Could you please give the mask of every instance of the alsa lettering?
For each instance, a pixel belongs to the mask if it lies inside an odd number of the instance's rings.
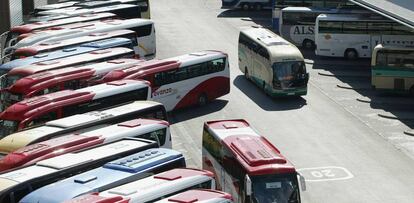
[[[314,27],[312,26],[296,26],[295,25],[293,34],[296,35],[307,35],[314,34]]]
[[[154,92],[153,91],[153,95],[154,97],[164,95],[172,92],[172,88],[167,88],[169,89],[164,89]]]

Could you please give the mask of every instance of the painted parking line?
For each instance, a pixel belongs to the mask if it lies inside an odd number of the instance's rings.
[[[334,181],[345,180],[353,178],[354,176],[350,171],[343,167],[331,166],[327,166],[323,167],[303,168],[297,170],[305,179],[308,182],[317,182],[330,181]]]

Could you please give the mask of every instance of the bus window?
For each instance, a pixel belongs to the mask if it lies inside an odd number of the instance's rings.
[[[150,25],[146,25],[138,27],[131,28],[131,30],[135,31],[138,37],[150,36],[149,35],[151,34],[153,26],[153,24],[148,24]]]
[[[81,88],[80,84],[80,80],[70,80],[72,81],[68,81],[64,82],[64,89],[70,89],[75,90]]]
[[[57,113],[55,112],[50,112],[46,114],[43,114],[43,115],[32,120],[32,123],[31,121],[30,126],[34,126],[42,124],[48,121],[57,119]]]
[[[145,134],[146,135],[140,135],[139,138],[147,139],[157,141],[161,147],[162,146],[165,144],[166,138],[166,129],[161,129],[159,130]]]

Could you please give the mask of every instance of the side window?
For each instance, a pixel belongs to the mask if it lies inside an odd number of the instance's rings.
[[[131,29],[136,32],[137,36],[140,37],[149,36],[151,33],[153,26],[153,24],[151,24],[142,26],[136,27]]]
[[[260,56],[264,57],[264,58],[269,60],[269,54],[267,50],[263,47],[261,47],[257,52]]]
[[[50,112],[45,114],[44,114],[37,117],[32,120],[28,125],[29,126],[34,126],[42,124],[48,121],[49,121],[57,119],[57,113],[55,112]]]
[[[49,87],[43,90],[43,93],[41,95],[47,94],[55,92],[58,92],[60,90],[59,86],[52,86],[54,87]]]
[[[222,162],[222,151],[221,149],[222,147],[219,141],[214,138],[208,131],[204,129],[203,131],[202,146],[221,164]]]
[[[78,80],[70,80],[72,81],[68,81],[64,82],[64,89],[69,89],[73,90],[81,88],[80,85],[80,81]]]

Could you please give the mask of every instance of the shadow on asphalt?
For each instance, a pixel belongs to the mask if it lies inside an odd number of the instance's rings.
[[[216,99],[204,106],[194,106],[182,109],[177,110],[170,113],[169,114],[170,119],[170,124],[174,124],[198,117],[210,114],[219,111],[225,107],[229,101],[220,99]]]
[[[246,80],[244,76],[240,75],[235,78],[233,82],[234,85],[239,89],[262,109],[268,111],[281,111],[297,109],[301,108],[307,104],[306,100],[302,97],[292,97],[272,98],[266,95],[263,91],[250,81]]]
[[[272,14],[271,10],[255,11],[232,10],[231,10],[226,10],[222,12],[216,17],[221,18],[242,18],[242,20],[252,19],[250,20],[255,23],[264,27],[270,28],[271,26],[271,22]]]

